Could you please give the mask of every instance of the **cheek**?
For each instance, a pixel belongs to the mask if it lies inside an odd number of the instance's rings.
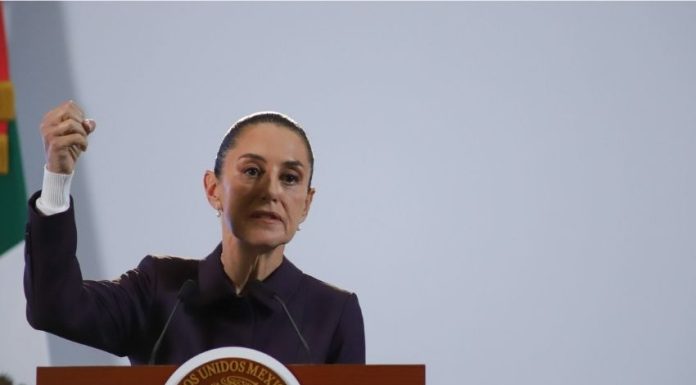
[[[305,207],[306,195],[304,194],[298,194],[298,196],[292,197],[289,211],[292,218],[293,222],[299,222],[301,219],[304,212]]]
[[[225,208],[229,213],[233,215],[246,207],[249,207],[253,198],[247,189],[242,186],[231,184],[226,184],[223,189],[223,194],[222,199]]]

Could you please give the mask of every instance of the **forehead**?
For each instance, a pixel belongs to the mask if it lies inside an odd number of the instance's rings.
[[[270,161],[277,161],[281,162],[290,161],[301,161],[306,167],[309,163],[309,153],[303,140],[297,133],[286,127],[273,123],[267,123],[266,122],[252,124],[243,128],[236,140],[234,145],[228,154],[228,161],[231,157],[234,160],[243,155],[248,153],[259,155]]]

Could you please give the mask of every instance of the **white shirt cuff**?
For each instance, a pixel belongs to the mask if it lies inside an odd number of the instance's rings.
[[[70,174],[65,174],[53,173],[44,167],[43,185],[41,195],[36,202],[36,208],[43,214],[48,216],[64,212],[68,210],[70,206],[70,193],[71,183],[74,172]]]

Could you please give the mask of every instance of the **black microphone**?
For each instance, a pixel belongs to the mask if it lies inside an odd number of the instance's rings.
[[[148,360],[148,365],[153,365],[155,362],[156,355],[164,336],[171,321],[179,305],[184,301],[188,301],[194,293],[198,290],[198,285],[193,279],[189,279],[183,283],[179,291],[177,296],[177,300],[165,324],[161,333],[152,350],[149,361]]]
[[[288,309],[285,303],[275,292],[260,281],[256,279],[252,279],[247,284],[250,289],[255,289],[256,292],[267,297],[270,297],[279,302],[295,331],[307,354],[309,362],[312,362],[311,356],[311,352],[309,346],[298,327],[294,319]]]

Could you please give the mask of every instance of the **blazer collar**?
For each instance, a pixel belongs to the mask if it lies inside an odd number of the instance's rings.
[[[224,299],[233,300],[241,300],[242,296],[237,295],[233,282],[226,274],[221,261],[222,245],[218,245],[205,259],[200,261],[198,272],[199,298],[197,302],[202,305],[208,305]],[[294,265],[284,256],[280,265],[262,282],[265,287],[285,301],[289,301],[297,291],[304,273]],[[263,303],[270,306],[274,300],[266,295],[254,295],[253,290],[251,295]]]

